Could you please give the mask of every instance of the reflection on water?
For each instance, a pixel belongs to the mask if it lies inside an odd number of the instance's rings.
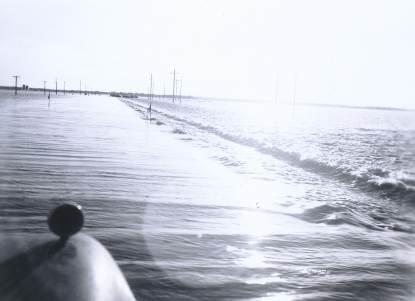
[[[406,158],[412,151],[408,145],[400,154],[396,152],[413,133],[397,126],[396,133],[378,134],[401,122],[393,113],[369,112],[368,118],[372,128],[361,120],[353,127],[345,116],[331,127],[321,118],[294,124],[289,115],[278,121],[277,130],[274,117],[253,120],[249,115],[256,111],[271,115],[253,104],[237,115],[224,108],[218,110],[216,103],[183,104],[180,110],[168,104],[154,105],[156,122],[145,120],[140,103],[126,103],[110,97],[78,96],[52,98],[50,105],[43,96],[13,96],[3,93],[0,97],[0,222],[2,232],[20,234],[46,232],[45,218],[49,209],[63,200],[79,201],[86,210],[86,231],[101,240],[117,259],[138,299],[155,300],[411,300],[413,296],[414,261],[409,259],[413,253],[413,208],[409,202],[412,164]],[[381,165],[387,161],[388,154],[403,161],[406,179],[404,190],[385,189],[377,190],[355,175],[359,169],[367,171],[378,155]],[[384,165],[387,174],[372,169],[365,180],[392,177],[396,165]],[[295,114],[305,114],[300,107]],[[363,159],[364,164],[350,164]],[[249,121],[239,127],[241,119]],[[350,172],[344,169],[348,164],[352,167]]]

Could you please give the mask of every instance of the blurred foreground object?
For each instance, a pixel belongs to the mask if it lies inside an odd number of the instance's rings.
[[[86,234],[78,233],[82,228],[84,220],[81,206],[74,203],[59,206],[52,210],[48,218],[49,229],[60,237],[58,238],[50,233],[44,234],[31,234],[15,236],[1,235],[0,260],[0,300],[86,300],[92,301],[97,300],[119,301],[135,299],[120,269],[108,251],[97,240]]]
[[[69,238],[69,236],[73,235],[80,231],[83,227],[84,219],[82,211],[82,207],[78,204],[74,203],[66,203],[52,210],[49,215],[48,220],[49,229],[61,238],[65,240]]]

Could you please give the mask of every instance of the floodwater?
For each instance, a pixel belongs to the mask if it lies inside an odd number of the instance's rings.
[[[7,92],[0,92],[0,225],[3,233],[42,233],[47,231],[46,217],[49,210],[64,201],[77,201],[84,207],[86,218],[85,231],[100,240],[111,252],[121,267],[137,299],[148,300],[413,300],[415,272],[414,206],[415,196],[415,113],[410,111],[389,111],[337,108],[275,106],[270,104],[196,100],[173,104],[170,100],[155,100],[152,105],[152,120],[149,121],[148,100],[111,98],[106,96],[65,96],[48,98],[37,94],[14,96]]]

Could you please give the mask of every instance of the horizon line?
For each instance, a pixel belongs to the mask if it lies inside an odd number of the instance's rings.
[[[390,107],[382,106],[363,106],[355,105],[333,104],[314,102],[297,102],[296,105],[310,106],[329,107],[333,107],[353,109],[383,110],[396,111],[415,111],[415,108]],[[272,103],[272,101],[263,99],[250,99],[236,98],[220,97],[212,96],[208,97],[203,96],[181,95],[182,99],[190,99],[211,100],[226,101],[249,102],[253,102]],[[100,94],[107,94],[109,95],[115,93],[125,95],[147,96],[151,95],[148,93],[138,92],[107,91],[95,90],[81,90],[69,89],[67,90],[57,89],[58,92],[69,92],[67,93],[75,92],[79,93],[80,91],[84,92],[88,92]],[[55,93],[56,89],[47,88],[47,89],[36,87],[29,87],[29,91],[38,92],[46,91]],[[6,86],[0,85],[0,90],[14,90],[16,86]],[[172,97],[172,95],[152,94],[152,95],[157,96]],[[292,104],[293,103],[284,101],[279,103],[286,105]],[[23,90],[22,87],[17,87],[18,90]]]

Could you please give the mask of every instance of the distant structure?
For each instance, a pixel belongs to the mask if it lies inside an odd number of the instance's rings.
[[[64,90],[63,91],[65,96],[66,92],[66,81],[64,81]]]
[[[294,84],[293,97],[292,112],[294,115],[296,103],[297,84],[297,74],[295,74],[294,80]]]
[[[153,92],[153,78],[151,73],[150,80],[150,103],[149,107],[150,119],[150,123],[151,121],[152,108]]]
[[[178,94],[179,102],[181,105],[182,96],[181,92],[182,88],[182,79],[176,81],[179,83],[179,92]]]
[[[275,93],[275,104],[278,104],[279,88],[279,79],[277,74],[276,78]]]
[[[46,95],[46,85],[47,81],[44,80],[43,82],[44,86],[43,91],[44,91],[44,95]]]
[[[150,82],[149,95],[150,107],[153,99],[153,77],[151,72],[150,77]]]
[[[172,100],[173,104],[175,102],[175,98],[176,84],[176,72],[174,68],[173,75],[173,86],[172,90],[173,88],[172,95]]]
[[[13,75],[15,76],[11,76],[15,78],[15,95],[17,95],[17,86],[18,78],[20,78],[20,76],[18,75]]]

